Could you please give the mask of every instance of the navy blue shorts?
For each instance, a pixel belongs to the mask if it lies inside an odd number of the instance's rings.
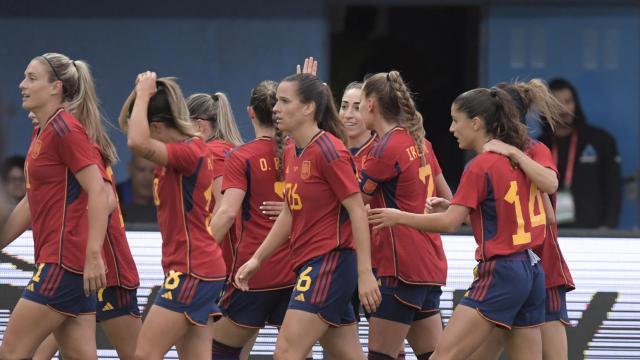
[[[277,327],[281,326],[291,297],[292,290],[292,286],[278,289],[250,291],[242,291],[234,287],[233,284],[229,283],[224,295],[220,301],[219,305],[223,315],[236,324],[243,327],[258,328],[262,328],[267,325],[271,325]]]
[[[532,265],[527,251],[505,256],[497,256],[487,261],[478,263],[474,270],[474,281],[462,299],[460,304],[476,309],[483,317],[499,326],[509,329],[513,327],[528,327],[540,325],[544,322],[545,316],[544,305],[545,299],[544,273],[540,263]]]
[[[171,270],[165,277],[165,282],[156,297],[154,304],[175,312],[183,313],[192,324],[202,326],[206,325],[210,316],[214,317],[214,321],[218,319],[222,314],[217,305],[225,283],[225,280],[209,281],[205,281],[192,276]]]
[[[548,322],[555,321],[559,321],[566,325],[570,326],[570,321],[568,317],[567,307],[566,302],[566,290],[565,286],[562,285],[546,289],[545,314],[545,321]]]
[[[442,291],[440,286],[430,285],[419,285],[407,284],[394,277],[386,276],[378,278],[378,282],[382,296],[382,302],[376,311],[370,315],[373,317],[403,323],[409,325],[414,322],[430,317],[439,313],[440,298]]]
[[[118,286],[112,286],[98,290],[97,298],[97,304],[96,321],[103,321],[122,316],[129,315],[140,319],[141,316],[137,301],[137,289],[129,289]]]
[[[84,288],[83,275],[69,271],[56,264],[48,264],[42,263],[36,265],[35,273],[23,292],[22,297],[26,299],[49,307],[58,312],[68,316],[74,316],[85,314],[94,314],[96,311],[96,296],[93,294],[87,297],[84,293]]]
[[[351,301],[357,285],[357,268],[355,251],[350,249],[333,250],[327,254],[313,258],[300,268],[297,272],[297,282],[292,292],[288,308],[317,314],[323,320],[332,327],[354,324],[356,320],[353,307]]]

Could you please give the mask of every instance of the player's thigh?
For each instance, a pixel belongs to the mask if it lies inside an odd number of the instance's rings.
[[[116,349],[118,356],[121,360],[125,360],[134,359],[137,340],[142,327],[142,323],[141,319],[130,315],[125,315],[106,320],[100,321],[100,323],[111,343]]]
[[[442,337],[436,348],[430,360],[449,359],[466,359],[480,346],[491,332],[495,325],[484,318],[474,309],[464,305],[458,305],[444,330]]]
[[[385,354],[394,358],[398,355],[398,352],[404,342],[410,328],[410,325],[400,322],[393,321],[372,316],[369,321],[369,343],[368,345],[369,351]]]
[[[510,360],[542,360],[542,340],[540,327],[532,327],[530,328],[514,328],[511,330],[506,338],[505,347],[505,352]]]
[[[330,359],[361,360],[364,358],[364,354],[362,350],[358,333],[358,328],[357,324],[338,327],[339,328],[329,328],[320,339],[320,343]]]
[[[507,334],[507,330],[497,327],[495,327],[491,332],[487,338],[477,350],[470,356],[469,360],[494,360],[498,359],[502,352],[503,352]]]
[[[192,325],[177,343],[176,348],[181,359],[207,360],[211,359],[212,349],[212,341],[210,329],[206,326]],[[212,320],[210,319],[208,325],[212,325]]]
[[[54,331],[55,338],[60,348],[60,352],[65,360],[75,360],[73,359],[84,360],[97,359],[96,340],[95,332],[96,328],[95,314],[86,314],[68,318]]]
[[[182,338],[192,324],[186,318],[184,314],[172,311],[159,306],[153,305],[143,324],[139,334],[136,349],[136,359],[162,359],[165,353]]]
[[[5,359],[14,359],[31,358],[38,346],[68,317],[53,310],[49,307],[32,301],[21,298],[16,305],[13,310],[5,332],[0,350],[0,358]]]
[[[58,351],[58,345],[53,334],[50,334],[40,345],[33,356],[32,360],[51,360],[55,355]]]
[[[276,349],[274,356],[275,360],[304,359],[317,340],[321,338],[329,328],[329,325],[320,319],[320,317],[316,314],[300,310],[288,309],[281,328],[277,338]]]
[[[407,335],[407,339],[410,345],[416,354],[421,354],[429,352],[433,352],[442,335],[443,331],[441,316],[439,313],[413,322]]]
[[[220,343],[233,347],[242,347],[255,337],[259,330],[258,328],[245,327],[238,325],[226,317],[223,317],[213,324],[213,338]]]
[[[545,322],[541,327],[543,358],[545,360],[566,360],[568,357],[568,350],[566,330],[566,325],[559,321],[551,321],[549,322]]]

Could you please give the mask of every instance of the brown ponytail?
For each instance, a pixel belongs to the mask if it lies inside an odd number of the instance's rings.
[[[479,117],[484,123],[486,132],[493,137],[523,150],[527,148],[529,144],[529,138],[526,126],[519,119],[519,113],[512,99],[508,93],[501,89],[494,87],[490,89],[479,88],[468,91],[458,96],[454,101],[458,111],[465,113],[470,118]]]
[[[406,128],[409,133],[412,137],[420,155],[421,166],[426,165],[426,159],[424,155],[424,145],[425,133],[422,116],[417,110],[410,91],[406,85],[398,71],[391,71],[388,73],[378,73],[368,78],[364,83],[363,90],[365,97],[375,96],[380,106],[380,110],[383,117],[388,120],[396,120],[398,124]]]

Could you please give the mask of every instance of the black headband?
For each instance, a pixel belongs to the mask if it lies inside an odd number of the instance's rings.
[[[47,57],[43,56],[39,56],[42,58],[47,62],[54,74],[57,80],[61,81],[61,79],[56,71],[54,67]]]

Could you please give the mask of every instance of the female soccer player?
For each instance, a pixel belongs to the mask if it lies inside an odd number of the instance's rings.
[[[240,289],[249,290],[248,282],[265,260],[290,237],[290,250],[297,279],[277,341],[275,359],[303,359],[318,339],[330,356],[337,359],[363,359],[356,328],[354,312],[349,300],[358,284],[361,302],[369,312],[376,309],[380,295],[371,270],[368,227],[364,218],[364,208],[353,171],[353,164],[348,151],[340,140],[343,130],[334,105],[330,89],[315,76],[308,74],[296,74],[286,78],[278,85],[277,102],[273,110],[278,128],[290,134],[293,141],[287,146],[284,155],[284,193],[287,204],[264,241],[255,253],[236,273],[235,280]],[[344,228],[353,226],[353,236],[345,236]],[[357,249],[354,254],[354,239]]]
[[[211,223],[211,230],[214,238],[223,238],[235,222],[235,233],[237,241],[233,248],[234,260],[230,270],[231,280],[237,271],[256,251],[271,229],[274,222],[262,213],[261,206],[265,201],[282,202],[283,183],[279,177],[281,176],[282,151],[277,152],[277,145],[274,139],[276,133],[272,115],[272,109],[276,102],[276,93],[277,83],[273,81],[263,81],[252,90],[247,112],[255,131],[256,139],[235,149],[228,154],[225,164],[222,187],[223,195],[219,210],[215,214]],[[295,280],[291,265],[288,244],[282,244],[250,281],[248,291],[240,291],[231,282],[227,283],[225,294],[220,303],[224,316],[215,326],[213,349],[213,359],[238,359],[242,348],[266,325],[281,326]]]
[[[110,216],[103,248],[106,270],[106,288],[98,289],[97,296],[96,321],[101,322],[107,336],[115,348],[120,359],[133,360],[134,358],[137,339],[142,323],[137,301],[137,288],[139,284],[139,279],[135,263],[128,245],[124,226],[124,222],[117,199],[117,193],[115,187],[115,180],[111,167],[105,168],[101,162],[100,169],[103,178],[110,182],[110,190],[116,199],[116,208]],[[51,334],[38,348],[34,355],[34,360],[52,359],[58,348],[54,338]],[[97,160],[102,162],[101,158]]]
[[[447,263],[439,234],[422,232],[406,226],[395,226],[380,231],[373,252],[378,262],[378,277],[383,298],[379,309],[371,315],[369,337],[369,359],[396,359],[406,337],[420,360],[429,358],[442,332],[442,325],[439,311],[440,287],[446,283]],[[446,198],[451,198],[451,192],[445,181],[430,143],[426,140],[421,115],[417,112],[409,91],[397,70],[373,75],[364,82],[360,106],[361,116],[368,129],[375,129],[380,139],[367,158],[362,169],[360,182],[362,191],[368,198],[372,195],[371,208],[390,207],[416,213],[424,211],[426,198],[437,195]]]
[[[101,157],[109,165],[117,160],[115,149],[102,127],[93,81],[87,64],[82,61],[75,61],[62,54],[48,53],[32,59],[25,71],[25,77],[20,86],[24,108],[32,112],[38,121],[27,156],[25,171],[27,182],[27,194],[14,210],[4,227],[0,244],[0,249],[14,240],[31,225],[34,239],[36,271],[13,311],[0,350],[0,359],[28,359],[48,335],[53,332],[65,358],[96,359],[95,327],[96,291],[106,286],[105,267],[101,254],[109,215],[114,209],[115,201],[100,173]]]
[[[540,359],[542,354],[539,325],[544,322],[544,276],[537,257],[530,249],[543,243],[546,219],[540,192],[530,179],[506,157],[490,152],[483,152],[483,145],[494,138],[522,149],[528,148],[529,141],[525,125],[518,121],[518,114],[508,94],[497,88],[488,89],[480,88],[463,93],[454,100],[451,111],[453,119],[450,130],[458,140],[460,148],[475,150],[478,154],[466,167],[457,191],[445,212],[433,214],[413,214],[393,209],[371,209],[369,219],[377,228],[401,224],[427,231],[452,232],[470,215],[473,232],[477,243],[476,256],[478,263],[474,271],[475,280],[454,312],[431,359],[466,359],[484,342],[496,325],[510,330],[505,347],[509,358],[522,359]]]
[[[555,203],[550,209],[545,208],[547,215],[547,227],[543,244],[533,250],[540,256],[545,275],[546,298],[545,305],[545,323],[541,326],[543,353],[543,359],[567,359],[567,340],[565,327],[569,322],[566,305],[566,293],[576,288],[559,246],[557,238],[557,226],[554,215]],[[524,151],[495,139],[484,145],[485,151],[492,151],[508,157],[515,162],[540,190],[544,192],[543,201],[548,201],[548,196],[554,194],[558,187],[557,170],[550,150],[541,142],[532,140],[529,148]],[[502,83],[496,86],[506,91],[512,98],[520,116],[519,120],[524,123],[526,114],[535,107],[552,129],[558,127],[561,121],[560,115],[563,111],[563,107],[551,93],[543,81],[535,78],[528,82]],[[473,355],[473,359],[496,359],[502,351],[507,332],[497,328],[491,333],[491,339],[483,344]]]
[[[188,111],[179,87],[172,78],[156,79],[156,74],[149,71],[138,75],[135,89],[124,104],[119,120],[122,128],[128,131],[128,146],[137,154],[158,164],[154,181],[154,200],[158,210],[158,221],[163,240],[162,263],[165,274],[165,281],[144,323],[138,339],[136,359],[162,359],[164,354],[175,344],[181,357],[202,359],[211,357],[211,340],[207,326],[211,316],[220,316],[216,303],[224,283],[225,267],[220,248],[207,230],[207,217],[211,212],[213,165],[213,159],[206,145],[200,138],[189,118]]]

